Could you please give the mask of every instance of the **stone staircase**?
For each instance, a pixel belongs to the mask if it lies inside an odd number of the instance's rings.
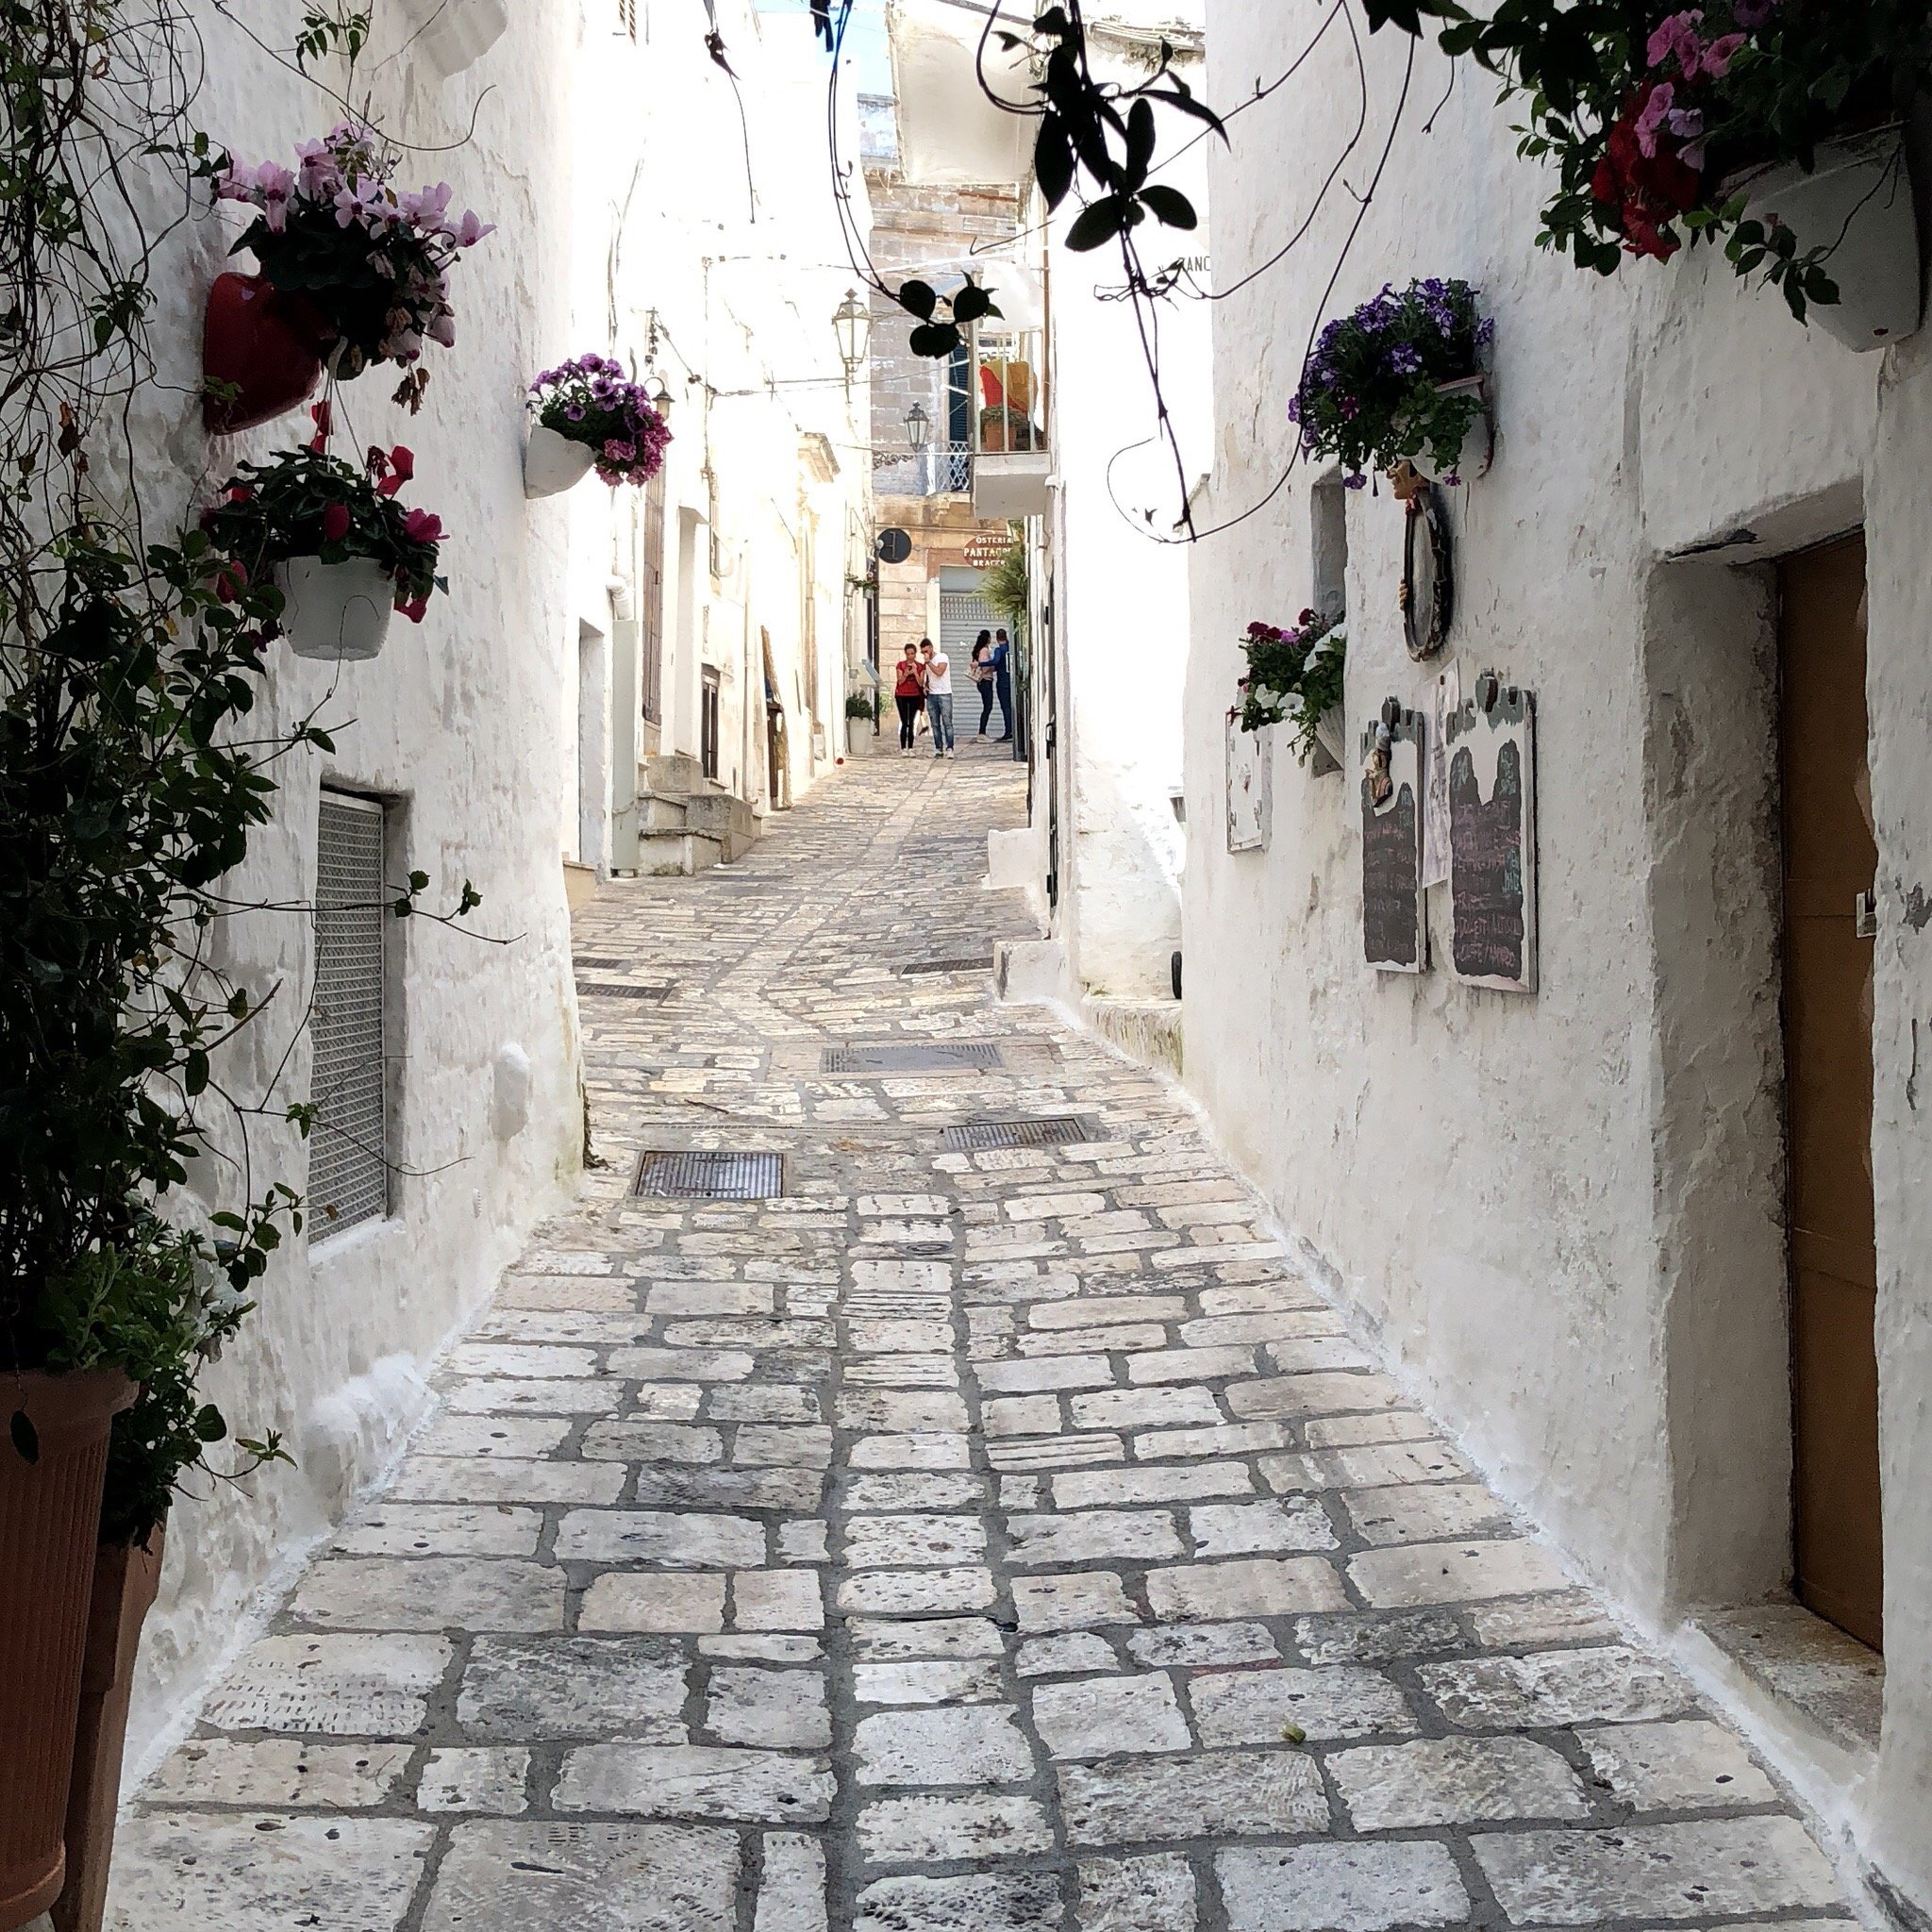
[[[684,753],[648,754],[642,764],[638,800],[640,868],[646,874],[695,874],[740,857],[758,836],[761,824],[748,804],[704,776],[698,759]]]

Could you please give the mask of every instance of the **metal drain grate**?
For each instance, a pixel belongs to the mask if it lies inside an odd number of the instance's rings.
[[[901,976],[953,974],[992,970],[994,962],[991,954],[973,957],[912,961],[902,964],[899,970]]]
[[[578,983],[579,994],[656,1002],[660,1002],[668,998],[674,989],[671,984],[615,984],[591,981]]]
[[[824,1049],[820,1070],[828,1074],[908,1074],[996,1068],[1003,1065],[999,1047],[988,1042],[931,1042],[846,1046]]]
[[[615,958],[579,956],[574,959],[575,971],[622,971],[631,962]]]
[[[648,1150],[642,1155],[632,1193],[644,1197],[729,1200],[759,1200],[778,1197],[782,1193],[784,1156],[780,1153],[708,1150]]]
[[[1096,1138],[1089,1124],[1074,1116],[1051,1116],[1005,1121],[981,1121],[965,1123],[943,1129],[944,1145],[952,1151],[981,1151],[1050,1145],[1084,1141]]]

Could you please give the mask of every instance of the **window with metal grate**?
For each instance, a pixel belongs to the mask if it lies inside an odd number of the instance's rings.
[[[325,789],[319,809],[314,927],[314,989],[309,1022],[312,1051],[310,1096],[317,1112],[309,1134],[308,1229],[312,1241],[388,1213],[385,935],[388,917],[384,878],[385,809],[376,802]]]

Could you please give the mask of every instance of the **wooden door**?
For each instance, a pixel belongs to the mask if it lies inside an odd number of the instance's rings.
[[[1795,1591],[1810,1608],[1875,1648],[1882,1643],[1882,1570],[1874,1327],[1876,1277],[1872,1166],[1874,894],[1876,853],[1871,812],[1865,690],[1865,546],[1859,536],[1789,558],[1780,568],[1781,768],[1784,863],[1783,993],[1787,1087],[1788,1193],[1795,1446]]]

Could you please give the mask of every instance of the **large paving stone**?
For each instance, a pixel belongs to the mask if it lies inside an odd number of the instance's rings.
[[[749,1519],[725,1515],[710,1516],[674,1510],[574,1510],[563,1516],[554,1548],[558,1560],[612,1564],[648,1562],[685,1567],[758,1567],[765,1561],[766,1542],[763,1525]]]
[[[1187,1751],[1192,1743],[1170,1681],[1163,1674],[1043,1684],[1032,1692],[1034,1727],[1055,1759],[1098,1758],[1119,1755]]]
[[[864,1888],[858,1894],[853,1932],[1037,1932],[1062,1924],[1062,1902],[1058,1878],[1049,1874],[1014,1873],[975,1874],[957,1877],[897,1877],[879,1880]]]
[[[112,1932],[272,1932],[272,1928],[311,1926],[322,1932],[396,1932],[414,1898],[433,1836],[432,1826],[406,1819],[154,1812],[133,1815],[119,1830],[108,1926]]]
[[[828,1816],[835,1782],[822,1758],[767,1750],[697,1746],[673,1747],[596,1743],[573,1749],[565,1755],[554,1802],[559,1811],[588,1811],[641,1817],[732,1819],[764,1823],[820,1824]]]
[[[1674,1714],[1690,1703],[1688,1688],[1669,1671],[1633,1651],[1614,1647],[1420,1665],[1417,1679],[1455,1726],[1478,1730],[1524,1729],[1590,1723],[1641,1723]]]
[[[1619,1798],[1640,1811],[1703,1810],[1775,1803],[1777,1791],[1739,1739],[1719,1724],[1699,1721],[1616,1725],[1581,1732],[1580,1740],[1596,1774]]]
[[[1079,1896],[1077,1918],[1081,1932],[1195,1932],[1197,1918],[1196,1882],[1188,1860],[1176,1854],[1158,1854],[1135,1858],[1087,1858],[1078,1862]]]
[[[874,1800],[859,1812],[857,1826],[858,1847],[866,1863],[877,1865],[951,1862],[1048,1853],[1054,1849],[1054,1837],[1046,1812],[1038,1799],[1027,1795],[970,1791],[966,1792],[925,1792]]]
[[[736,1932],[735,1898],[740,1862],[737,1834],[727,1830],[662,1824],[474,1823],[458,1826],[437,1875],[423,1932],[530,1932],[537,1927],[570,1927],[572,1932]]]
[[[182,1804],[279,1807],[368,1808],[383,1804],[406,1776],[413,1749],[408,1742],[324,1743],[286,1737],[253,1740],[198,1738],[184,1742],[142,1790],[142,1801],[154,1805]]]
[[[897,1710],[862,1717],[854,1727],[853,1743],[858,1784],[868,1786],[945,1787],[1009,1784],[1030,1780],[1035,1769],[1031,1749],[1018,1727],[1011,1706],[971,1706]]]
[[[398,1635],[295,1635],[266,1638],[252,1646],[209,1694],[202,1713],[206,1723],[222,1729],[304,1732],[343,1737],[405,1738],[415,1735],[426,1722],[426,1693],[441,1680],[454,1654],[454,1645],[442,1637]]]
[[[1576,1775],[1558,1752],[1528,1738],[1502,1737],[1432,1740],[1392,1746],[1368,1746],[1329,1755],[1326,1766],[1358,1831],[1366,1832],[1516,1819],[1541,1820],[1586,1817],[1591,1808]]]
[[[1312,1760],[1297,1752],[1216,1752],[1186,1757],[1127,1760],[1102,1765],[1064,1765],[1058,1772],[1062,1815],[1069,1840],[1080,1844],[1120,1844],[1208,1838],[1325,1833],[1329,1827],[1328,1805]]]
[[[1312,1740],[1414,1731],[1416,1721],[1399,1687],[1379,1672],[1357,1666],[1324,1669],[1247,1669],[1199,1674],[1190,1680],[1189,1695],[1203,1743],[1213,1745],[1279,1742],[1294,1728]]]
[[[1147,1600],[1156,1617],[1166,1622],[1212,1621],[1341,1608],[1348,1601],[1333,1565],[1318,1557],[1251,1558],[1170,1568],[1148,1573]]]
[[[687,1670],[680,1646],[662,1637],[558,1636],[477,1638],[464,1670],[458,1704],[458,1721],[467,1734],[480,1740],[514,1741],[596,1739],[681,1743]]]
[[[1470,1903],[1448,1849],[1437,1842],[1379,1844],[1322,1844],[1277,1848],[1242,1848],[1219,1851],[1214,1861],[1231,1932],[1386,1932],[1389,1927],[1465,1924]]]
[[[557,1568],[525,1561],[482,1557],[359,1558],[326,1559],[307,1575],[289,1605],[294,1620],[340,1630],[425,1631],[463,1628],[487,1631],[532,1631],[562,1627],[565,1577]]]

